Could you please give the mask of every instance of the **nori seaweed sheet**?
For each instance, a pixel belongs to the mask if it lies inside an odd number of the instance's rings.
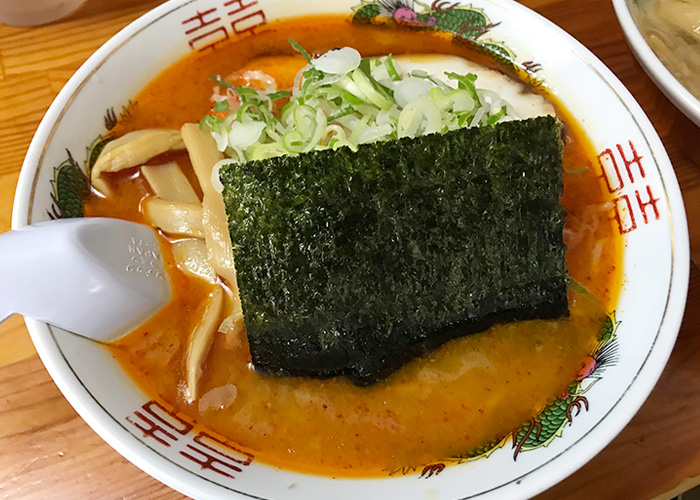
[[[342,148],[222,166],[220,173],[249,345],[255,368],[266,373],[320,377],[345,375],[360,386],[379,381],[407,361],[455,337],[483,330],[498,322],[567,316],[567,274],[563,236],[561,124],[550,116],[413,138],[361,145],[357,152]]]

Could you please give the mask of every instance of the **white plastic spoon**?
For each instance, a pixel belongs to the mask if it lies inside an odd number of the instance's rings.
[[[0,235],[0,322],[17,313],[54,325],[88,338],[103,342],[114,341],[144,322],[163,306],[170,298],[171,286],[165,271],[156,234],[151,228],[140,224],[110,218],[83,218],[50,221],[35,224]]]

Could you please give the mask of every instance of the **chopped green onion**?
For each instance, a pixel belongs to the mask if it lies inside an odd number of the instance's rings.
[[[358,68],[351,73],[352,80],[355,84],[367,97],[371,103],[381,109],[389,109],[393,103],[389,96],[382,93],[377,86],[372,84],[373,78],[366,73],[362,69]]]
[[[236,88],[234,85],[224,80],[218,75],[210,75],[209,78],[217,84],[222,87],[229,89],[235,90]]]
[[[210,115],[206,115],[200,120],[199,127],[200,129],[204,130],[205,127],[207,127],[213,132],[218,132],[220,127],[224,121],[217,117]]]
[[[272,93],[268,95],[268,98],[272,101],[274,101],[285,98],[288,98],[292,96],[292,92],[283,90],[281,91],[277,91]]]
[[[457,81],[459,88],[469,91],[476,103],[480,106],[481,102],[479,98],[474,84],[477,78],[477,74],[469,73],[465,75],[460,75],[456,73],[452,72],[446,72],[447,77]]]
[[[293,49],[300,53],[310,64],[311,61],[311,57],[309,53],[297,42],[293,39],[289,37],[289,43]]]
[[[379,82],[372,76],[369,63],[369,59],[363,59],[363,61],[368,61],[368,63],[363,65],[361,62],[359,68],[363,73],[374,89],[385,96],[389,97],[393,96],[393,91]]]
[[[331,63],[328,57],[317,63],[302,46],[290,38],[290,45],[310,63],[297,74],[293,91],[281,90],[268,93],[250,87],[236,86],[215,75],[209,78],[224,88],[235,91],[241,105],[223,119],[208,115],[200,120],[200,128],[209,129],[219,149],[235,161],[243,161],[287,154],[298,154],[317,149],[332,149],[347,146],[356,151],[359,143],[444,132],[460,128],[496,123],[508,114],[502,98],[476,89],[476,74],[461,75],[449,72],[445,75],[455,83],[447,83],[419,69],[407,75],[400,72],[391,55],[378,59],[360,58],[356,50],[341,49],[356,58],[343,72],[325,73],[345,66]],[[228,101],[222,100],[214,105],[214,112],[231,110]],[[273,103],[281,99],[289,99],[279,111]],[[493,96],[481,102],[479,95]],[[410,81],[412,77],[423,81]]]
[[[597,304],[600,304],[600,302],[595,295],[591,292],[584,286],[569,275],[567,278],[569,288],[580,294],[591,301]]]
[[[236,117],[237,121],[243,121],[244,117],[248,117],[248,113],[247,113],[249,109],[253,109],[253,105],[250,103],[243,103],[238,109],[236,113]]]
[[[469,112],[463,112],[465,113],[461,113],[457,114],[459,127],[461,128],[465,126],[470,122],[473,115]]]
[[[355,105],[363,104],[364,102],[363,100],[357,97],[349,92],[345,92],[342,97],[342,98],[350,104]]]
[[[491,125],[496,123],[502,117],[506,114],[506,106],[503,106],[495,113],[488,118],[487,123],[487,124]]]
[[[352,132],[349,138],[349,142],[357,144],[357,140],[361,132],[366,128],[368,123],[370,119],[370,115],[365,115],[355,127]]]
[[[313,67],[309,67],[303,74],[303,75],[307,81],[320,80],[324,77],[325,73]]]
[[[329,115],[327,119],[329,122],[335,120],[344,116],[350,115],[356,111],[356,109],[351,106],[347,106],[336,113]]]
[[[257,103],[261,102],[260,96],[257,90],[249,87],[237,86],[235,89],[240,98],[242,103],[252,102]]]
[[[362,71],[367,75],[371,75],[371,68],[370,59],[368,58],[362,58],[358,67]]]
[[[228,110],[229,108],[229,104],[226,100],[222,100],[215,103],[214,108],[213,108],[215,112],[224,111]]]
[[[299,153],[303,152],[303,138],[300,132],[295,130],[291,130],[282,137],[282,145],[288,152],[293,153]]]
[[[385,58],[384,63],[388,74],[394,82],[401,79],[401,78],[395,68],[391,54],[390,54]]]

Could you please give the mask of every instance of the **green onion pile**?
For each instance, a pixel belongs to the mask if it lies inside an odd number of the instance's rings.
[[[239,162],[346,146],[356,151],[359,144],[445,132],[460,128],[487,125],[510,119],[507,103],[494,92],[475,87],[476,75],[471,73],[464,75],[446,72],[448,83],[425,72],[416,70],[405,75],[390,55],[380,58],[362,58],[357,50],[349,47],[332,50],[314,59],[295,41],[290,40],[291,45],[304,56],[309,63],[296,75],[293,91],[257,90],[253,88],[233,85],[217,76],[211,78],[229,94],[237,96],[241,106],[234,110],[225,97],[214,105],[214,112],[227,112],[225,119],[208,114],[200,122],[200,128],[209,129],[219,149],[230,159]],[[273,104],[277,99],[289,99],[278,114],[273,112]]]

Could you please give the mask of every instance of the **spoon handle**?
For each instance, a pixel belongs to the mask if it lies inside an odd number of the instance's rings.
[[[56,220],[34,224],[0,235],[0,319],[4,320],[13,313],[19,313],[57,326],[95,340],[106,342],[115,340],[143,322],[168,301],[170,296],[170,283],[165,273],[156,233],[147,226],[115,219],[101,218],[81,218]]]

